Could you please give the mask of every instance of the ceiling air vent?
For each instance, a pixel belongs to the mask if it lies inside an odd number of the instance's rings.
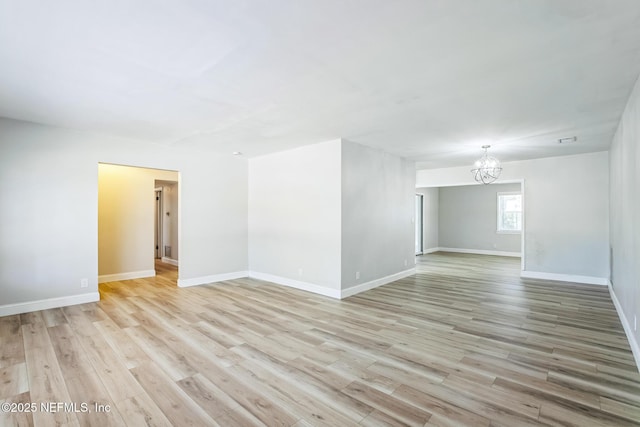
[[[577,137],[575,136],[571,137],[570,137],[558,139],[558,143],[561,144],[567,144],[574,143],[577,141]]]

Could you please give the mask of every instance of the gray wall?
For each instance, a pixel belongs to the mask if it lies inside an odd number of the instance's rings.
[[[402,158],[352,142],[343,141],[342,150],[342,289],[348,288],[410,269],[415,268],[414,225],[413,221],[415,201],[415,167],[414,163]],[[358,271],[360,279],[355,279]]]
[[[610,155],[610,211],[611,219],[610,223],[611,243],[613,255],[612,282],[613,290],[620,304],[625,317],[630,325],[630,330],[635,341],[636,359],[640,366],[640,356],[638,346],[640,339],[640,328],[633,330],[634,318],[640,317],[640,81],[635,87],[630,97],[612,144]]]
[[[415,193],[423,195],[423,251],[426,253],[439,247],[439,188],[418,188]]]
[[[501,184],[442,187],[439,192],[439,247],[446,248],[498,251],[521,253],[521,234],[509,234],[497,233],[497,192],[521,192],[521,186],[518,182],[511,184]]]
[[[607,151],[579,155],[554,157],[532,160],[503,163],[501,181],[524,179],[525,201],[525,271],[544,273],[585,276],[604,281],[609,275],[608,255],[609,251],[609,163]],[[474,184],[469,166],[453,168],[422,170],[417,171],[417,187],[424,187]]]
[[[98,162],[181,171],[181,215],[180,278],[192,278],[247,270],[247,161],[230,155],[193,156],[193,151],[110,137],[0,118],[0,239],[0,306],[98,292]],[[89,287],[80,289],[80,278],[89,278]]]

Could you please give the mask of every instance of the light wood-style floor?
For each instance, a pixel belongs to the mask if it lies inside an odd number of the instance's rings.
[[[101,302],[0,318],[0,403],[38,404],[35,413],[0,413],[0,426],[22,425],[235,426],[381,425],[498,426],[558,425],[570,426],[633,425],[640,424],[640,376],[606,288],[519,279],[519,259],[438,253],[419,257],[416,276],[340,301],[254,280],[246,279],[184,289],[175,287],[176,268],[159,263],[157,278],[100,285]],[[69,407],[46,413],[39,405],[48,402],[76,403],[76,413]],[[95,413],[95,404],[110,405],[110,412]],[[90,412],[83,412],[82,402]]]

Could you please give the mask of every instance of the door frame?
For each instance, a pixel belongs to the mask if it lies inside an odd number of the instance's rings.
[[[418,231],[418,220],[420,229],[419,232],[419,240],[420,244],[419,251],[416,251],[415,255],[424,255],[424,195],[419,193],[415,193],[415,206],[416,214],[414,231],[416,239],[415,240],[417,243]],[[417,205],[420,211],[418,216],[417,209]],[[418,205],[418,199],[420,200]]]
[[[155,206],[156,210],[155,221],[155,259],[160,259],[164,256],[163,249],[164,240],[163,237],[163,214],[162,216],[163,208],[163,187],[156,187],[154,190],[156,201]]]

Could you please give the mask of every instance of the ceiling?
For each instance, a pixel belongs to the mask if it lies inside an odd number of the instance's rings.
[[[491,153],[505,161],[607,150],[628,97],[640,71],[640,0],[193,0],[96,0],[0,0],[0,116],[224,154],[239,151],[250,157],[341,137],[415,160],[419,169],[469,164],[481,155],[482,144],[492,144]],[[559,137],[578,137],[574,144],[558,144]]]

